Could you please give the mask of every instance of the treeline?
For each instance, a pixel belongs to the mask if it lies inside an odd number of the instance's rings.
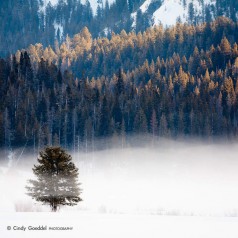
[[[80,33],[75,35],[73,38],[67,37],[65,42],[60,45],[44,48],[41,44],[31,45],[27,50],[33,63],[37,65],[42,58],[57,65],[63,71],[67,69],[71,70],[77,78],[86,77],[99,77],[104,75],[110,77],[122,67],[125,72],[130,71],[142,65],[147,59],[149,63],[157,60],[158,57],[165,59],[172,57],[174,53],[178,53],[181,59],[185,55],[187,62],[193,53],[195,46],[200,51],[206,51],[210,50],[211,46],[216,47],[220,44],[222,38],[226,37],[232,46],[238,39],[238,24],[227,18],[221,17],[211,23],[206,23],[196,26],[178,23],[176,26],[169,28],[164,28],[161,26],[156,26],[152,28],[148,28],[145,32],[137,34],[133,32],[127,34],[124,30],[119,34],[113,34],[111,39],[105,38],[100,38],[94,39],[88,29],[84,28]],[[17,54],[18,61],[20,57],[20,50]],[[212,68],[207,69],[212,70]]]
[[[232,37],[229,23],[226,27],[221,28],[223,36],[219,44],[206,46],[209,50],[199,49],[194,43],[194,49],[189,57],[183,56],[175,52],[172,56],[165,59],[159,57],[154,61],[145,60],[143,64],[129,71],[120,69],[110,77],[106,76],[95,78],[82,77],[78,78],[68,69],[62,71],[54,64],[42,58],[39,63],[31,62],[28,52],[21,52],[19,60],[13,54],[9,59],[0,59],[0,145],[5,147],[20,146],[26,144],[35,148],[40,148],[46,145],[59,144],[67,148],[74,148],[83,143],[92,145],[97,138],[103,138],[107,137],[120,138],[121,144],[126,143],[127,136],[131,134],[150,134],[154,137],[159,136],[176,138],[180,137],[193,136],[205,138],[216,138],[231,139],[237,137],[238,100],[238,48],[237,43],[231,44],[228,39]],[[237,40],[235,30],[233,40]],[[155,38],[154,46],[156,49],[157,44]],[[217,32],[221,33],[217,27]]]

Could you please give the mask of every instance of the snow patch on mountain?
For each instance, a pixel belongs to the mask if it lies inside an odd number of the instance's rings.
[[[148,8],[150,5],[152,1],[153,0],[146,0],[140,7],[141,12],[144,13],[148,10]]]
[[[139,10],[140,9],[142,13],[145,13],[148,9],[148,8],[153,1],[154,0],[147,0],[140,6]],[[136,25],[137,12],[135,12],[131,14],[132,20],[133,18],[132,28],[135,29]]]
[[[137,12],[135,12],[131,14],[131,18],[133,19],[132,28],[135,29],[136,25]]]
[[[39,10],[39,12],[43,13],[44,14],[45,14],[47,5],[49,4],[53,7],[57,6],[57,5],[59,1],[60,0],[39,0],[39,7],[40,5]],[[66,3],[66,0],[63,1]]]
[[[170,26],[176,24],[177,19],[180,18],[181,22],[185,22],[188,21],[188,16],[189,6],[192,2],[194,8],[194,12],[196,16],[202,16],[202,11],[203,7],[201,1],[197,0],[187,0],[186,5],[183,4],[183,1],[179,0],[165,0],[160,8],[156,10],[153,14],[154,25],[158,24],[157,25],[161,23],[166,26]],[[204,5],[210,4],[214,4],[216,2],[213,0],[204,0]]]
[[[56,20],[53,25],[55,30],[55,38],[58,38],[58,34],[60,39],[64,38],[63,37],[64,29],[62,24],[56,23]]]
[[[189,6],[192,2],[193,5],[194,11],[195,16],[202,16],[203,12],[204,6],[209,5],[214,5],[216,2],[216,0],[204,0],[202,6],[202,1],[198,0],[187,0],[185,5],[183,0],[163,0],[161,5],[157,10],[156,9],[152,15],[152,19],[153,25],[156,25],[161,24],[165,26],[168,26],[175,25],[178,19],[183,23],[188,21],[188,18]],[[152,0],[145,0],[145,2],[141,5],[139,9],[144,13],[148,10],[149,6],[155,1]],[[131,14],[133,21],[132,27],[135,28],[136,24],[136,22],[137,12],[135,12]]]
[[[40,6],[39,10],[40,12],[45,14],[46,8],[49,3],[50,5],[54,7],[58,5],[59,0],[39,0],[39,4]],[[90,4],[92,8],[94,16],[96,14],[97,6],[101,4],[98,4],[98,0],[89,0]],[[107,0],[102,0],[102,6],[100,7],[105,7],[106,1]],[[114,0],[108,0],[109,5],[110,5],[114,2],[116,1]],[[87,0],[81,0],[81,3],[84,4],[86,4]],[[65,4],[67,4],[67,0],[64,0]],[[79,1],[80,1],[80,0],[77,0]]]
[[[91,6],[93,11],[94,16],[95,15],[97,10],[98,5],[101,5],[99,6],[104,8],[105,6],[106,0],[102,0],[102,5],[100,4],[98,4],[98,0],[89,0]],[[110,5],[114,2],[116,1],[114,0],[108,0],[109,5]],[[86,3],[87,0],[81,0],[82,5],[83,4],[87,4]]]
[[[60,0],[38,0],[39,4],[39,13],[43,14],[44,17],[46,13],[46,9],[49,4],[53,7],[55,7],[58,5],[59,1]],[[59,37],[61,39],[63,38],[64,32],[64,28],[62,24],[55,21],[53,25],[55,30],[55,38]],[[96,11],[99,4],[98,5],[98,0],[89,0],[90,4],[92,8],[94,16],[96,13]],[[104,8],[106,3],[106,0],[103,0],[101,6],[99,6]],[[111,4],[116,0],[108,0],[109,5]],[[82,4],[86,4],[87,0],[81,0],[81,2]],[[64,0],[64,3],[67,4],[67,0]],[[45,22],[45,19],[44,20]]]
[[[153,14],[153,16],[154,24],[157,25],[161,23],[164,25],[175,25],[178,18],[179,16],[181,20],[183,22],[185,22],[187,18],[187,12],[188,14],[187,8],[183,6],[181,1],[175,0],[171,0],[169,1],[165,1],[160,8],[156,10]]]

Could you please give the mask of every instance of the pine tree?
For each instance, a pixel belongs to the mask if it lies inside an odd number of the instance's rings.
[[[191,2],[190,4],[189,2],[188,11],[188,18],[190,19],[188,19],[190,24],[193,24],[194,22],[195,12],[193,2]]]
[[[102,104],[100,114],[99,125],[99,129],[98,131],[100,136],[108,136],[109,134],[109,123],[110,125],[109,109],[107,100],[108,99],[104,96],[102,100]]]
[[[118,96],[124,92],[124,83],[123,79],[122,74],[123,73],[121,69],[119,69],[118,78],[116,84],[116,93]]]
[[[146,116],[143,110],[141,108],[136,114],[134,121],[134,131],[138,133],[142,133],[146,134],[147,132],[147,121]]]
[[[38,180],[28,180],[30,186],[26,186],[28,192],[27,194],[37,201],[41,202],[44,204],[49,204],[53,212],[56,212],[61,205],[65,205],[72,206],[77,205],[78,202],[83,201],[80,197],[80,191],[79,184],[77,180],[78,176],[78,170],[72,161],[71,155],[67,154],[62,148],[58,147],[47,147],[46,149],[40,152],[40,156],[38,160],[39,165],[34,165],[33,172],[37,179]]]
[[[160,119],[159,132],[159,133],[160,136],[164,137],[168,136],[169,132],[168,134],[168,125],[167,120],[164,114],[163,113]]]
[[[155,134],[156,136],[158,132],[158,123],[156,114],[155,110],[153,110],[150,123],[151,131],[153,138],[154,141]]]
[[[221,48],[222,54],[226,56],[230,54],[231,52],[231,46],[227,38],[225,37],[224,37],[221,42],[220,46]]]

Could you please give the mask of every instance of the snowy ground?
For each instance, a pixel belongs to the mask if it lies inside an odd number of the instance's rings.
[[[91,153],[82,153],[73,155],[74,161],[79,168],[83,202],[72,208],[62,207],[58,213],[49,213],[49,207],[37,204],[25,194],[25,188],[28,179],[32,177],[31,169],[36,160],[33,156],[23,156],[17,165],[8,168],[6,162],[0,166],[0,187],[1,191],[0,198],[0,237],[19,237],[23,234],[29,236],[35,231],[7,231],[5,226],[28,226],[32,225],[73,226],[73,230],[60,232],[61,234],[80,235],[85,237],[170,237],[228,238],[238,237],[238,144],[221,145],[194,143],[183,143],[167,141],[154,146],[149,145],[145,147],[121,149],[113,149]],[[55,231],[37,231],[49,235]]]

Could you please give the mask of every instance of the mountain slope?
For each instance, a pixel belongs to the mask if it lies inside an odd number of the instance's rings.
[[[59,144],[67,148],[75,148],[80,144],[85,148],[96,148],[94,142],[95,138],[114,136],[112,141],[119,139],[124,147],[127,136],[133,133],[177,138],[185,136],[192,136],[210,138],[238,138],[238,132],[238,39],[238,24],[226,18],[221,17],[213,22],[196,26],[181,24],[165,29],[161,27],[148,28],[146,32],[136,34],[131,31],[128,35],[124,30],[120,35],[113,34],[112,39],[102,38],[93,39],[86,28],[72,39],[68,37],[55,51],[50,46],[45,49],[39,44],[30,47],[27,52],[17,54],[6,60],[0,60],[0,132],[0,145],[5,147],[29,145],[38,148],[43,147],[47,144]]]
[[[174,25],[178,21],[183,22],[181,23],[187,22],[190,24],[196,24],[201,22],[214,20],[217,16],[224,16],[229,17],[235,20],[237,19],[238,5],[238,1],[226,0],[145,0],[141,5],[137,11],[132,14],[132,18],[134,19],[133,25],[134,29],[136,25],[138,11],[140,11],[143,15],[147,15],[149,25],[156,25],[161,24],[165,26],[169,26]],[[141,18],[141,14],[139,17]]]
[[[137,32],[144,31],[149,27],[155,25],[162,24],[166,26],[174,25],[177,21],[184,22],[195,25],[202,22],[209,22],[220,16],[230,17],[233,21],[237,21],[238,1],[230,0],[132,0],[36,0],[26,1],[18,0],[0,1],[0,56],[5,56],[18,50],[40,42],[43,46],[54,45],[56,40],[60,43],[64,41],[68,35],[71,37],[79,32],[86,26],[90,31],[93,37],[104,36],[111,37],[112,32],[119,33],[123,30],[127,32],[133,30]]]
[[[185,5],[185,1],[179,0],[164,0],[164,1],[161,7],[154,12],[153,15],[154,24],[158,24],[161,23],[164,25],[174,25],[178,19],[182,22],[188,22],[192,19],[189,18],[204,18],[205,13],[204,9],[208,6],[214,6],[215,2],[214,0],[206,0],[202,2],[203,1],[197,0],[187,0],[186,4]],[[194,16],[188,16],[192,14]]]
[[[87,1],[89,1],[90,4],[92,8],[94,15],[95,15],[97,10],[98,4],[101,7],[105,6],[106,2],[107,1],[110,6],[116,0],[102,0],[100,1],[96,0],[81,0],[81,3],[85,5],[87,4]],[[60,0],[39,0],[39,4],[41,7],[40,6],[40,11],[45,12],[45,10],[48,4],[51,4],[51,6],[55,7],[59,4]],[[71,1],[64,0],[62,1],[66,4],[69,4],[70,2]]]

